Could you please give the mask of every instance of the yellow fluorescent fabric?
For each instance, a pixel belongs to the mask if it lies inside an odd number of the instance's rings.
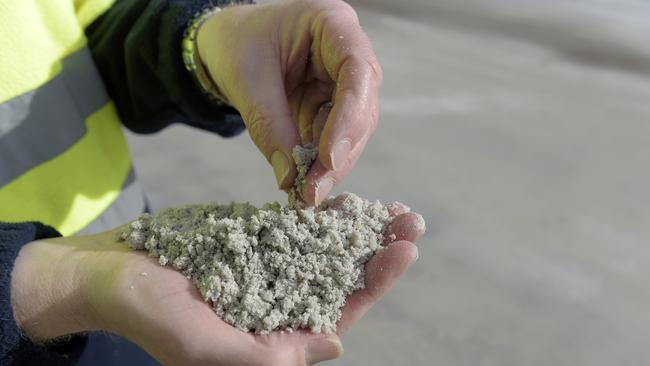
[[[111,5],[112,0],[0,0],[0,103],[34,89],[56,76],[61,68],[60,60],[85,45],[83,29]]]
[[[130,156],[115,107],[109,103],[78,123],[86,123],[86,134],[62,153],[36,166],[0,188],[0,221],[39,221],[52,226],[64,235],[70,235],[85,227],[101,214],[116,200],[131,168]],[[40,87],[60,73],[62,68],[61,60],[87,44],[83,29],[112,5],[115,0],[0,0],[0,104]],[[42,123],[57,123],[56,115],[52,118]],[[42,138],[43,144],[49,143],[45,134]],[[11,164],[0,157],[0,164]]]
[[[91,222],[103,212],[117,197],[123,184],[127,178],[131,164],[128,147],[119,124],[114,122],[116,118],[116,112],[112,101],[86,119],[87,134],[68,150],[51,160],[31,170],[0,189],[0,221],[40,221],[54,227],[64,236],[73,234]],[[45,183],[50,189],[42,189]]]
[[[115,0],[75,0],[74,4],[78,20],[82,28],[85,28],[89,25],[98,17],[108,9],[113,4]]]

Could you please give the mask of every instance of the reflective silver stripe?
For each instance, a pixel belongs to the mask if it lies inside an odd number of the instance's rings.
[[[34,167],[62,153],[82,137],[86,133],[85,119],[111,100],[105,90],[88,48],[85,47],[63,59],[61,72],[54,78],[37,89],[16,97],[0,104],[0,187],[8,183]]]
[[[79,235],[92,234],[112,229],[135,219],[144,212],[146,203],[140,186],[136,179],[136,174],[132,168],[128,177],[122,188],[121,192],[117,199],[96,219],[83,229],[76,234]]]

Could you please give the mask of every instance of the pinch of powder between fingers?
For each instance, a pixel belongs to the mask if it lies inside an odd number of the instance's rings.
[[[311,166],[318,156],[318,147],[310,143],[303,145],[296,145],[292,151],[292,156],[297,168],[297,175],[291,188],[288,193],[288,201],[290,207],[300,208],[304,205],[301,190],[304,184],[308,172]]]
[[[242,330],[265,334],[274,330],[292,331],[301,328],[307,328],[314,332],[334,332],[347,296],[364,286],[364,265],[382,246],[384,232],[392,219],[386,207],[377,202],[369,202],[349,192],[336,197],[331,197],[315,208],[282,207],[277,203],[265,205],[261,210],[247,203],[193,205],[167,209],[153,215],[144,215],[117,234],[117,238],[126,242],[132,249],[145,249],[163,265],[171,266],[181,271],[196,285],[204,299],[211,302],[215,313],[228,323]]]

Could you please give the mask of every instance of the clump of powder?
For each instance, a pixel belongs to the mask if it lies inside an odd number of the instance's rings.
[[[124,241],[133,249],[146,250],[164,266],[168,265],[180,270],[196,285],[204,299],[211,302],[215,312],[225,321],[241,330],[264,334],[274,330],[292,331],[301,328],[308,328],[313,332],[334,332],[347,296],[364,286],[364,265],[382,246],[385,231],[391,220],[387,207],[377,202],[370,202],[348,192],[337,197],[330,197],[317,207],[302,208],[282,207],[276,202],[259,209],[247,203],[193,205],[163,210],[153,215],[145,214],[118,233],[118,239]]]
[[[297,176],[292,187],[291,188],[288,193],[288,201],[290,207],[303,207],[302,190],[306,176],[312,164],[316,159],[318,155],[318,147],[310,143],[303,145],[296,145],[292,151],[292,156],[297,168]]]

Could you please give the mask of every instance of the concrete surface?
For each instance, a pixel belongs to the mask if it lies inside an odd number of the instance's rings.
[[[390,294],[344,337],[345,356],[329,365],[590,365],[650,365],[650,90],[650,4],[642,1],[594,1],[361,0],[353,2],[380,58],[386,75],[382,96],[381,125],[357,167],[336,191],[350,190],[369,198],[403,201],[425,216],[429,230],[420,243],[420,260]],[[154,208],[191,202],[249,200],[259,204],[284,197],[275,191],[272,173],[246,136],[228,141],[183,127],[173,127],[155,136],[129,136],[137,168]]]

